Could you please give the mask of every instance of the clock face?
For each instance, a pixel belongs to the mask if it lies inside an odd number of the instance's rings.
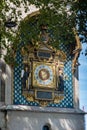
[[[49,66],[45,65],[40,65],[36,67],[34,72],[35,78],[38,83],[39,84],[43,85],[47,85],[51,83],[53,80],[53,71],[52,70]]]
[[[33,62],[33,66],[31,67],[33,67],[32,76],[32,86],[36,88],[40,87],[38,88],[45,88],[43,87],[48,88],[52,88],[52,89],[56,88],[56,72],[55,65],[51,63],[36,62]]]

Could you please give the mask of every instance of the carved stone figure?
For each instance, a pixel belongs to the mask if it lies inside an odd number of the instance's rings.
[[[64,91],[64,76],[63,71],[60,67],[59,69],[59,78],[58,76],[59,80],[58,87],[58,91]]]
[[[30,74],[29,70],[29,66],[27,65],[26,64],[24,68],[21,72],[22,85],[23,89],[29,89],[29,74]]]

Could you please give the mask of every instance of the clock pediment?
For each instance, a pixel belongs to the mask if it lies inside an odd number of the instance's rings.
[[[51,47],[53,46],[48,45],[44,43],[45,44],[40,44],[39,48],[37,49],[40,50],[41,50],[53,52],[55,50]]]

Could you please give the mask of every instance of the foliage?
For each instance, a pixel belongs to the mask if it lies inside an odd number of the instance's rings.
[[[50,32],[51,39],[50,44],[54,47],[59,48],[57,47],[61,44],[59,43],[68,44],[72,44],[75,42],[73,30],[74,27],[77,27],[78,33],[81,37],[82,42],[86,42],[87,40],[87,11],[86,9],[87,5],[87,1],[85,0],[84,1],[80,0],[1,0],[0,3],[0,31],[1,29],[0,36],[0,45],[1,47],[6,49],[7,50],[7,54],[4,56],[7,63],[12,65],[15,64],[15,58],[16,52],[18,49],[19,43],[22,41],[27,42],[32,40],[32,39],[36,40],[34,42],[38,41],[38,35],[39,35],[41,30],[40,29],[41,24],[44,24],[48,26],[48,32]],[[30,18],[29,16],[23,20],[22,20],[21,16],[23,11],[22,12],[21,8],[24,7],[25,14],[28,10],[29,12],[29,6],[32,5],[32,4],[36,6],[36,8],[40,8],[39,9],[40,14],[35,17]],[[5,22],[9,20],[14,21],[17,23],[17,27],[8,28],[5,26]],[[13,59],[12,61],[10,60]]]

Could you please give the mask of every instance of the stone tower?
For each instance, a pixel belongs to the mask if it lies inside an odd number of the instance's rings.
[[[21,43],[16,55],[16,60],[18,64],[14,69],[12,69],[7,65],[4,62],[2,58],[0,61],[0,66],[1,64],[0,73],[0,125],[0,129],[3,130],[59,130],[84,130],[84,115],[85,113],[79,109],[78,80],[78,58],[81,48],[80,42],[78,36],[75,37],[76,41],[73,49],[71,46],[67,45],[61,44],[59,49],[53,48],[50,43],[50,36],[48,32],[47,31],[47,26],[43,24],[42,26],[41,24],[41,31],[39,37],[38,35],[39,39],[36,43],[33,39],[27,43]],[[36,15],[35,13],[30,16],[32,16]]]

